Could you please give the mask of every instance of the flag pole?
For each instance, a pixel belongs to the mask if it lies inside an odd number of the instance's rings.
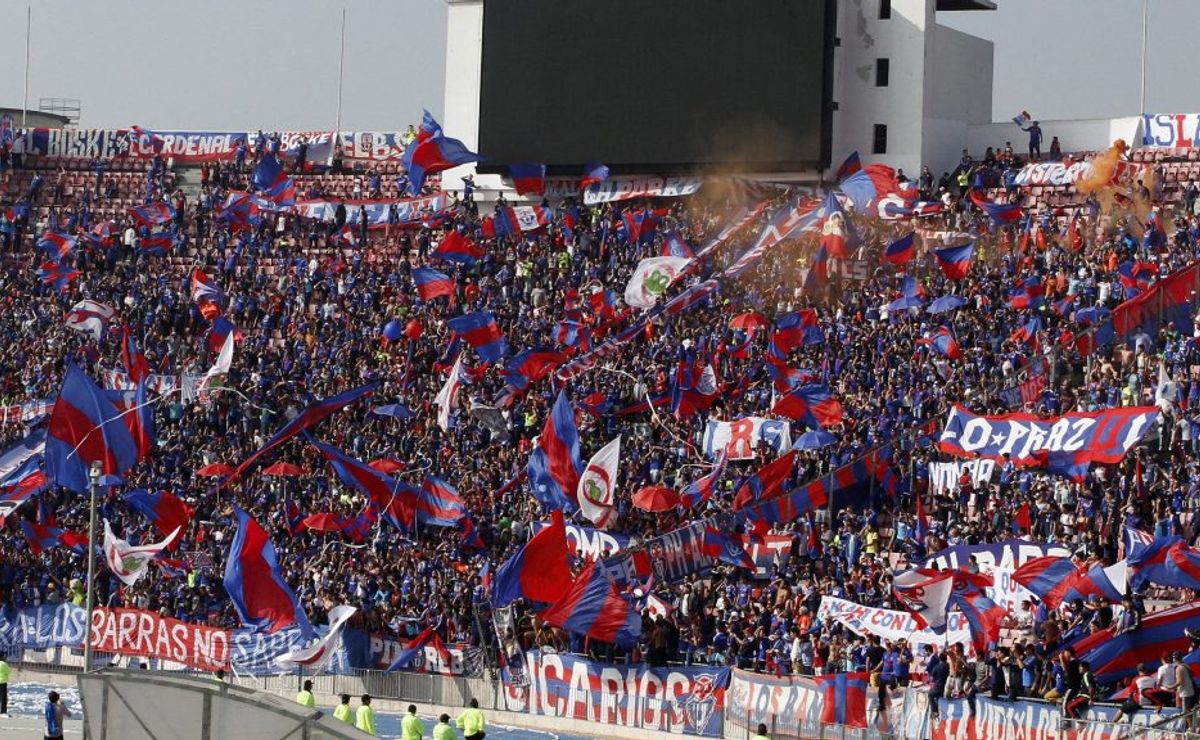
[[[94,552],[96,508],[96,500],[101,472],[101,461],[93,461],[90,466],[89,509],[87,552],[86,587],[84,626],[84,666],[83,671],[87,674],[91,669],[92,652],[91,641],[91,627],[94,598],[95,561]]]
[[[22,109],[22,118],[21,123],[23,129],[27,126],[28,97],[31,48],[31,6],[27,6],[27,18],[26,39],[23,100]]]
[[[1143,115],[1146,111],[1146,98],[1148,35],[1148,10],[1149,0],[1143,0],[1142,6],[1142,24],[1141,55],[1140,59],[1141,65],[1140,94],[1140,100],[1139,115]]]
[[[338,74],[337,99],[335,125],[334,135],[335,143],[341,128],[342,97],[343,91],[343,78],[345,43],[346,15],[346,10],[343,6],[341,14],[341,23],[340,44]]]

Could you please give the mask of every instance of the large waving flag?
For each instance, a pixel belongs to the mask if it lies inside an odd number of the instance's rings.
[[[30,552],[35,555],[39,555],[46,550],[55,547],[63,547],[75,553],[81,555],[87,553],[88,539],[86,533],[61,529],[56,526],[39,522],[28,521],[21,519],[20,526],[23,534],[30,548]]]
[[[971,202],[985,212],[993,222],[1000,224],[1009,224],[1020,220],[1022,212],[1020,204],[1000,204],[986,199],[980,191],[972,190],[970,194]]]
[[[767,464],[745,479],[739,487],[735,496],[734,509],[741,509],[752,503],[769,499],[775,496],[781,490],[783,485],[793,472],[796,458],[798,453],[793,450]]]
[[[574,412],[564,390],[560,390],[550,414],[547,418],[536,446],[530,457],[527,468],[532,493],[547,509],[574,512],[577,507],[576,494],[580,478],[583,472],[578,431],[576,426]]]
[[[840,182],[839,187],[850,200],[855,210],[865,212],[872,202],[884,197],[900,189],[894,170],[886,165],[878,164],[871,164],[856,172]]]
[[[143,380],[132,390],[106,390],[105,394],[116,410],[138,448],[138,460],[146,458],[152,449],[155,442],[154,408],[147,398],[147,381]]]
[[[375,381],[325,399],[320,400],[308,406],[297,416],[286,424],[261,448],[250,455],[246,460],[242,462],[230,477],[228,482],[233,482],[250,469],[261,456],[341,410],[369,395],[378,387],[379,382]]]
[[[122,363],[129,378],[133,383],[139,383],[148,378],[150,374],[149,365],[144,355],[138,348],[128,325],[122,326],[120,355]]]
[[[36,269],[36,275],[44,284],[52,286],[57,290],[64,291],[69,287],[71,282],[79,277],[80,271],[66,267],[55,261],[48,261],[43,263]]]
[[[857,238],[852,225],[847,218],[835,194],[831,191],[827,196],[820,210],[822,216],[819,223],[820,231],[820,243],[827,251],[831,258],[847,259],[850,255],[849,250],[856,246]]]
[[[602,183],[608,179],[610,175],[610,171],[608,167],[601,163],[596,161],[589,161],[585,163],[582,176],[580,182],[580,190],[586,190],[590,185]]]
[[[385,520],[403,531],[411,531],[415,521],[416,491],[386,474],[332,446],[324,444],[310,437],[307,441],[316,448],[330,464],[339,480],[345,485],[364,494],[368,500],[368,510],[381,512]]]
[[[1160,665],[1162,655],[1177,652],[1186,653],[1193,648],[1185,629],[1200,630],[1200,602],[1192,602],[1144,616],[1138,629],[1117,636],[1115,627],[1091,633],[1072,645],[1079,659],[1090,663],[1097,682],[1102,684],[1120,681],[1136,674],[1138,663],[1144,663],[1152,669]]]
[[[914,618],[922,629],[927,627],[939,633],[945,630],[947,612],[954,583],[954,573],[950,571],[937,571],[929,569],[913,569],[896,574],[893,579],[893,593],[905,608]]]
[[[915,256],[915,231],[910,233],[895,240],[889,243],[884,250],[883,259],[887,262],[901,268]]]
[[[984,589],[991,586],[993,582],[990,576],[965,572],[960,570],[953,573],[953,587],[950,598],[950,604],[961,612],[967,622],[975,651],[981,655],[986,654],[989,646],[995,644],[999,636],[1000,625],[1006,614],[1005,610],[985,595]]]
[[[95,341],[100,341],[104,333],[116,313],[112,307],[90,300],[81,300],[64,316],[64,325],[72,330],[91,335]]]
[[[103,549],[106,561],[111,571],[127,586],[133,586],[148,570],[149,563],[168,547],[177,538],[178,530],[172,531],[162,542],[135,546],[122,539],[117,538],[112,531],[110,523],[105,519]]]
[[[1087,569],[1080,569],[1069,557],[1046,556],[1031,559],[1014,571],[1012,575],[1013,580],[1025,587],[1040,598],[1051,610],[1063,603],[1069,603],[1077,599],[1088,601],[1093,596],[1098,596],[1108,603],[1120,603],[1125,592],[1125,563],[1107,569],[1099,563]]]
[[[815,677],[822,696],[821,707],[821,722],[826,725],[840,725],[857,728],[867,728],[867,696],[870,674],[865,672],[835,673]]]
[[[961,245],[938,250],[933,250],[933,254],[939,267],[947,278],[951,280],[961,280],[965,279],[969,270],[974,248],[974,241]]]
[[[481,161],[483,158],[468,149],[461,141],[438,134],[425,139],[419,139],[405,149],[402,162],[409,177],[409,194],[415,196],[420,193],[426,177],[459,165]]]
[[[151,521],[157,531],[164,536],[174,531],[186,532],[188,525],[194,514],[194,509],[177,497],[166,491],[153,492],[143,489],[124,492],[121,497],[128,505]],[[178,543],[173,542],[171,548],[177,547]]]
[[[453,301],[455,294],[455,283],[448,275],[428,267],[418,267],[411,272],[418,294],[423,301],[429,301],[440,296],[448,296]]]
[[[848,155],[835,173],[833,180],[836,182],[841,182],[846,178],[862,170],[861,157],[856,149]]]
[[[47,477],[41,469],[41,462],[39,458],[29,458],[26,462],[10,472],[0,480],[0,526],[2,526],[6,517],[14,511],[25,501],[30,497],[45,490],[48,486]]]
[[[523,163],[509,165],[509,173],[518,195],[526,195],[531,194],[544,195],[545,189],[546,166],[543,164]]]
[[[826,385],[813,383],[799,386],[790,390],[778,399],[770,413],[784,416],[799,421],[812,429],[820,429],[841,423],[843,416],[843,407]]]
[[[583,514],[600,529],[606,529],[616,518],[615,501],[615,492],[620,459],[620,450],[621,436],[618,436],[593,455],[580,477],[577,489],[577,499]]]
[[[755,561],[746,550],[740,534],[726,532],[711,526],[706,526],[704,532],[701,548],[703,554],[735,567],[751,570],[755,568]]]
[[[68,234],[63,232],[48,230],[42,234],[37,243],[37,248],[47,251],[55,260],[62,261],[76,245],[76,239]]]
[[[423,109],[423,114],[422,121],[419,127],[415,141],[420,142],[426,141],[443,135],[443,131],[441,125],[427,109]]]
[[[93,462],[100,462],[102,479],[111,482],[125,474],[139,459],[140,447],[118,410],[103,391],[77,366],[72,364],[68,369],[48,424],[45,452],[48,477],[56,484],[78,493],[87,493],[89,489],[89,469]]]
[[[688,509],[707,502],[711,497],[719,481],[724,475],[728,460],[728,449],[722,449],[720,457],[710,473],[687,485],[681,492],[679,508]]]
[[[802,346],[821,344],[824,339],[816,309],[806,308],[785,315],[779,318],[771,332],[768,350],[770,356],[783,361],[793,349]]]
[[[406,644],[397,657],[384,671],[390,672],[405,668],[412,664],[418,655],[423,654],[426,647],[430,647],[437,651],[442,660],[448,665],[451,660],[451,655],[440,636],[433,628],[429,626]]]
[[[456,229],[450,229],[435,249],[430,253],[431,257],[448,261],[470,265],[483,258],[486,251]]]
[[[129,209],[128,213],[137,222],[140,227],[149,228],[167,223],[174,217],[174,210],[164,202],[154,202]]]
[[[538,615],[546,622],[578,634],[583,634],[594,640],[630,648],[636,645],[641,633],[642,620],[632,603],[623,597],[606,571],[595,562],[591,562],[579,575],[569,589],[548,609]]]
[[[508,353],[508,346],[501,330],[491,313],[480,311],[454,317],[446,321],[446,326],[474,348],[481,358],[489,362],[497,362]]]
[[[457,525],[459,521],[468,516],[467,507],[454,486],[437,476],[428,476],[424,479],[416,501],[416,518],[419,523],[434,526],[447,527]]]
[[[295,185],[292,179],[287,175],[277,157],[273,154],[268,153],[261,158],[252,175],[252,184],[264,198],[279,206],[287,206],[294,205],[296,198]]]
[[[682,257],[650,257],[640,261],[636,267],[625,290],[624,299],[629,306],[642,309],[652,308],[665,293],[672,283],[682,275],[685,267],[692,261],[688,258]]]
[[[306,639],[312,639],[315,634],[295,594],[282,576],[274,549],[265,530],[242,509],[235,507],[234,512],[238,528],[232,540],[224,572],[224,585],[243,624],[255,632],[273,633],[295,624]]]
[[[948,327],[940,326],[929,337],[920,339],[916,343],[930,346],[940,354],[949,359],[960,359],[962,356],[961,350],[952,331]]]
[[[533,347],[523,351],[515,356],[508,364],[505,370],[505,379],[507,384],[517,392],[525,392],[534,383],[550,375],[558,367],[567,361],[568,356],[558,351],[542,347]]]
[[[559,601],[572,586],[572,577],[568,562],[569,547],[567,543],[565,525],[561,511],[553,511],[551,517],[551,525],[538,532],[514,555],[497,569],[494,581],[494,606],[503,607],[518,598],[524,598],[534,603],[553,604]]]

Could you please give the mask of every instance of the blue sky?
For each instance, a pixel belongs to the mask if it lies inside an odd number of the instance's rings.
[[[441,113],[447,6],[443,0],[254,0],[207,0],[187,3],[176,0],[105,0],[101,2],[41,1],[34,4],[30,108],[42,97],[81,98],[84,126],[214,129],[330,129],[335,120],[340,12],[344,4],[348,18],[342,128],[363,130],[396,130],[418,120],[422,106]],[[1138,111],[1142,0],[998,0],[998,12],[940,13],[939,22],[996,41],[995,118],[1004,119],[1023,109],[1042,119],[1131,115]],[[1148,102],[1150,112],[1200,112],[1200,91],[1191,57],[1192,31],[1200,6],[1195,0],[1151,0]],[[21,105],[26,1],[0,0],[0,105]]]

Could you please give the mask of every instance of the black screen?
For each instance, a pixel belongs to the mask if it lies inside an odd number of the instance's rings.
[[[834,0],[484,0],[479,152],[489,159],[479,169],[499,173],[512,162],[545,162],[553,174],[577,174],[581,163],[596,159],[618,172],[668,172],[684,170],[771,171],[824,168],[829,161]]]

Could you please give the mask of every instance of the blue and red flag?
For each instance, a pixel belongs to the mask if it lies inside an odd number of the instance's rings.
[[[556,343],[566,347],[580,346],[581,350],[587,352],[590,348],[590,329],[580,321],[565,319],[556,324],[553,333],[553,338]]]
[[[706,526],[701,546],[701,550],[703,554],[735,567],[742,568],[753,571],[756,566],[754,560],[746,550],[740,534],[725,532],[712,526]]]
[[[70,252],[76,246],[76,239],[68,234],[63,232],[48,230],[42,234],[37,244],[37,248],[47,251],[53,258],[61,262]]]
[[[957,607],[967,621],[973,644],[978,655],[985,655],[989,646],[998,640],[1000,625],[1007,615],[1006,611],[985,595],[984,589],[992,585],[992,577],[960,570],[954,573],[953,584],[949,599],[950,607]]]
[[[174,211],[169,205],[163,202],[154,202],[129,209],[128,213],[141,227],[150,228],[169,222],[174,216]]]
[[[437,476],[427,476],[423,482],[416,503],[416,516],[419,523],[433,526],[452,527],[468,515],[467,507],[454,486]]]
[[[214,321],[208,335],[208,346],[210,350],[215,353],[219,353],[223,347],[228,337],[233,334],[235,341],[242,340],[242,334],[235,324],[224,316],[217,316]]]
[[[130,139],[130,143],[137,143],[139,147],[149,148],[156,152],[161,152],[166,142],[152,130],[144,129],[136,125],[132,125],[129,131]]]
[[[806,308],[787,314],[778,319],[770,335],[769,355],[782,361],[796,347],[820,344],[824,339],[816,309]]]
[[[814,372],[810,370],[792,368],[768,354],[764,359],[767,372],[772,381],[773,386],[778,393],[785,393],[803,384],[816,381],[819,376]]]
[[[261,448],[250,455],[246,460],[242,462],[225,483],[231,483],[245,473],[261,456],[341,410],[369,395],[378,387],[380,381],[375,381],[313,403],[308,406],[298,415],[286,424]]]
[[[883,259],[887,262],[901,268],[915,256],[915,231],[910,233],[895,240],[889,243],[884,250]]]
[[[580,182],[580,189],[583,190],[594,184],[598,184],[605,181],[609,178],[610,172],[609,168],[603,164],[595,161],[589,161],[584,164],[583,173]]]
[[[121,346],[120,355],[122,363],[130,380],[134,383],[139,383],[150,376],[149,364],[144,355],[138,348],[128,325],[123,325],[121,333]]]
[[[224,205],[221,210],[219,218],[228,223],[232,232],[248,231],[258,226],[261,221],[259,214],[260,208],[257,201],[251,194],[243,192],[233,192],[228,195]]]
[[[689,350],[680,359],[675,372],[670,379],[670,387],[672,414],[676,419],[685,420],[699,412],[708,410],[716,400],[719,392],[711,362],[697,360],[694,351]]]
[[[615,292],[610,289],[601,289],[590,294],[589,299],[589,304],[594,314],[604,321],[615,317],[616,313],[617,298]]]
[[[197,305],[205,319],[212,320],[221,313],[221,305],[224,301],[223,289],[198,268],[194,268],[191,277],[191,295],[193,300]]]
[[[558,367],[567,361],[567,356],[558,351],[543,347],[535,347],[525,350],[515,356],[507,365],[505,375],[506,383],[518,392],[523,393],[534,383],[548,376]]]
[[[961,350],[951,329],[945,326],[940,326],[927,338],[919,339],[917,344],[922,344],[930,346],[940,354],[949,359],[960,359],[962,356]]]
[[[819,211],[821,216],[818,222],[818,227],[820,231],[820,245],[825,248],[831,258],[845,259],[849,257],[849,250],[856,246],[857,236],[842,207],[835,194],[831,191],[827,196]]]
[[[401,531],[411,532],[416,519],[415,513],[417,490],[400,482],[370,465],[348,455],[335,447],[321,443],[309,437],[308,441],[321,453],[330,464],[339,480],[345,485],[362,493],[369,500],[368,508],[381,513],[384,519]]]
[[[852,174],[839,183],[839,187],[850,200],[854,208],[860,212],[865,211],[872,202],[900,190],[894,169],[883,164],[871,164]]]
[[[232,540],[225,567],[223,584],[243,625],[256,632],[271,634],[296,624],[304,638],[311,639],[315,634],[294,592],[283,578],[274,549],[265,530],[241,508],[234,506],[234,513],[237,523],[237,530]]]
[[[292,178],[288,176],[275,154],[268,153],[260,159],[252,175],[252,184],[262,197],[277,205],[283,206],[294,205],[296,198],[295,184]]]
[[[1123,589],[1118,589],[1102,565],[1097,564],[1087,569],[1081,569],[1069,557],[1046,556],[1031,559],[1014,571],[1011,578],[1038,596],[1051,609],[1057,608],[1060,604],[1074,602],[1077,598],[1088,602],[1093,595],[1109,603],[1120,603],[1123,596]]]
[[[0,480],[0,525],[3,525],[4,518],[30,497],[45,490],[48,485],[47,477],[42,468],[41,458],[35,455],[30,457]]]
[[[791,475],[794,469],[797,452],[792,450],[762,467],[742,481],[737,490],[734,501],[734,508],[739,510],[753,503],[771,499],[782,490],[783,485]]]
[[[858,150],[851,152],[839,167],[833,178],[835,182],[840,182],[846,178],[862,170],[861,159]]]
[[[489,362],[499,362],[508,352],[508,347],[500,328],[491,313],[481,311],[458,316],[447,320],[446,326],[475,349],[481,358]]]
[[[662,247],[661,256],[666,256],[686,258],[694,258],[694,253],[692,249],[678,232],[672,229],[664,238]]]
[[[574,412],[564,390],[560,390],[550,414],[547,418],[536,446],[530,457],[527,467],[532,494],[548,509],[573,512],[577,507],[576,495],[579,479],[584,469],[580,454],[580,443]]]
[[[472,264],[485,256],[485,250],[476,244],[456,229],[450,229],[436,248],[430,253],[431,257],[457,263]]]
[[[772,408],[771,413],[784,416],[799,421],[811,429],[820,429],[841,423],[843,416],[843,405],[834,397],[826,384],[810,383],[792,389],[778,399]]]
[[[1034,344],[1036,347],[1038,334],[1042,331],[1043,325],[1040,316],[1034,316],[1015,330],[1009,337],[1009,341],[1019,342],[1025,344]]]
[[[987,200],[980,191],[972,190],[970,196],[972,203],[986,213],[991,221],[997,224],[1010,224],[1019,221],[1022,215],[1021,205],[1015,203],[1001,204]]]
[[[79,271],[67,268],[55,261],[48,261],[41,264],[36,272],[37,276],[45,285],[51,285],[58,290],[64,290],[69,286],[70,282],[79,276]]]
[[[503,607],[520,597],[541,604],[556,604],[572,587],[572,577],[568,562],[569,551],[562,511],[554,510],[551,515],[551,524],[534,535],[521,549],[498,568],[494,579],[493,602],[496,607]]]
[[[1153,670],[1160,665],[1162,656],[1174,652],[1187,653],[1192,649],[1191,642],[1184,630],[1200,630],[1200,602],[1193,602],[1143,616],[1138,629],[1117,635],[1114,627],[1092,633],[1071,645],[1079,659],[1089,662],[1098,684],[1120,681],[1136,674],[1138,663],[1144,663]]]
[[[482,223],[482,229],[484,236],[489,238],[502,237],[512,237],[521,235],[521,226],[514,208],[507,206],[497,206],[493,215],[485,218]]]
[[[418,267],[413,269],[412,275],[418,294],[423,301],[429,301],[440,296],[448,296],[453,300],[455,293],[455,283],[448,275],[428,267]]]
[[[464,164],[481,161],[482,157],[468,150],[462,141],[444,136],[438,126],[438,133],[423,139],[420,137],[405,149],[403,156],[403,163],[409,178],[409,193],[413,196],[419,195],[427,176]],[[425,125],[423,121],[422,131]]]
[[[170,233],[164,232],[158,232],[138,238],[137,248],[140,253],[162,256],[172,250],[175,242],[173,237]]]
[[[518,195],[525,195],[530,194],[545,195],[545,188],[546,166],[542,164],[526,163],[517,163],[509,165],[509,173]]]
[[[177,548],[194,514],[194,509],[177,497],[166,491],[153,492],[143,489],[124,492],[121,497],[130,507],[147,518],[159,533],[165,537],[178,528],[181,534],[170,545],[171,550]]]
[[[88,539],[86,533],[67,530],[49,524],[30,521],[22,519],[20,525],[24,536],[28,543],[32,554],[39,555],[45,550],[55,547],[64,547],[79,555],[87,553]]]
[[[427,646],[435,649],[445,664],[450,665],[451,655],[440,636],[433,628],[429,626],[406,644],[397,657],[384,671],[389,672],[408,667],[418,655],[422,654]]]
[[[1132,298],[1149,288],[1152,280],[1157,274],[1158,270],[1154,263],[1139,261],[1127,261],[1118,265],[1118,279],[1124,290],[1126,299]]]
[[[938,250],[933,250],[933,254],[939,267],[947,278],[951,280],[961,280],[965,279],[969,270],[974,248],[974,241],[961,245]]]
[[[1031,276],[1021,281],[1015,289],[1009,292],[1008,307],[1015,310],[1028,308],[1033,309],[1039,308],[1044,301],[1044,288],[1037,276]]]
[[[423,114],[421,123],[418,129],[415,141],[420,142],[442,136],[443,133],[441,125],[427,109],[423,109]]]
[[[68,369],[48,424],[45,449],[46,471],[51,481],[77,493],[87,493],[89,489],[89,467],[97,460],[101,466],[102,481],[114,482],[135,464],[139,457],[139,444],[121,418],[120,413],[105,393],[78,366],[71,364]]]
[[[725,473],[728,460],[728,450],[725,449],[710,473],[690,483],[681,491],[679,509],[689,509],[707,502],[712,496],[718,483]]]
[[[848,727],[867,728],[867,694],[870,676],[869,672],[857,672],[853,673],[835,673],[814,677],[821,691],[821,723],[828,725],[843,725]]]
[[[108,390],[104,392],[113,405],[137,446],[139,461],[148,456],[154,445],[155,433],[153,406],[148,400],[147,380],[140,381],[134,390]]]
[[[542,620],[571,632],[585,635],[591,639],[628,648],[636,646],[641,633],[642,619],[634,605],[621,595],[616,585],[603,568],[593,561],[582,571],[568,590],[547,610],[538,614]]]

